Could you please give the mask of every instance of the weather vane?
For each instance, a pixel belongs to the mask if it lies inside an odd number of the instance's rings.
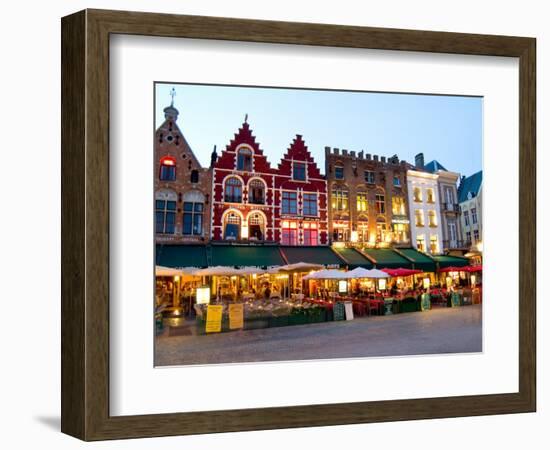
[[[172,98],[171,103],[172,108],[174,104],[174,98],[176,95],[175,87],[174,89],[173,87],[170,92],[171,100]]]

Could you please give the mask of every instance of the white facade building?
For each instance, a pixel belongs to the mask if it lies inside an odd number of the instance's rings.
[[[438,254],[442,253],[442,244],[443,238],[442,233],[440,204],[438,184],[438,175],[430,173],[413,170],[407,170],[408,198],[408,202],[410,214],[410,221],[411,241],[413,246],[419,250],[431,254]]]

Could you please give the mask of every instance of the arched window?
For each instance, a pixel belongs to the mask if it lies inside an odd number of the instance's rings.
[[[236,213],[232,211],[225,215],[224,222],[224,239],[229,240],[236,240],[240,239],[241,225],[241,220],[240,216]]]
[[[175,234],[176,212],[176,206],[177,196],[175,192],[171,191],[166,191],[158,191],[155,195],[155,232],[161,234]]]
[[[252,171],[252,151],[247,148],[240,148],[237,152],[237,170],[248,171]]]
[[[242,183],[238,178],[232,177],[226,180],[225,185],[224,194],[225,202],[238,203],[242,203]]]
[[[259,241],[264,240],[265,232],[265,224],[264,217],[259,213],[251,213],[248,218],[249,236],[249,240],[257,240]]]
[[[377,242],[384,242],[386,241],[387,233],[387,227],[385,218],[381,217],[380,216],[377,220],[376,226]]]
[[[201,236],[203,232],[204,196],[203,194],[197,191],[188,191],[183,197],[183,225],[182,234],[185,235]]]
[[[198,183],[199,181],[199,171],[195,169],[191,171],[190,180],[191,183]]]
[[[252,179],[249,184],[248,195],[248,202],[255,204],[265,204],[265,184],[261,180],[257,179]]]
[[[160,161],[159,179],[163,181],[174,181],[176,178],[176,162],[175,158],[171,157],[163,157]]]

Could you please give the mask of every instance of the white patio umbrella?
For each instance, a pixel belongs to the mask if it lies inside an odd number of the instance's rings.
[[[369,278],[369,273],[370,275],[371,271],[362,267],[358,267],[346,273],[348,279],[365,278]]]
[[[202,269],[195,272],[195,275],[200,276],[228,276],[239,275],[241,274],[240,270],[233,267],[227,266],[215,266]]]
[[[297,262],[299,263],[287,264],[289,265],[279,266],[278,270],[283,271],[304,271],[304,272],[312,270],[321,269],[323,268],[323,265],[319,264],[310,263],[302,262]]]
[[[365,278],[373,278],[377,279],[384,278],[390,278],[390,275],[378,269],[369,269],[371,270],[367,270],[368,274]]]
[[[266,273],[266,271],[260,268],[251,266],[247,266],[245,267],[241,267],[239,270],[238,268],[239,274],[244,275],[261,274]]]
[[[326,270],[321,270],[317,272],[312,273],[304,277],[304,279],[344,279],[346,278],[346,274],[345,272],[334,269],[328,269]]]
[[[155,275],[158,276],[180,276],[183,272],[179,269],[161,266],[156,266],[155,269]]]

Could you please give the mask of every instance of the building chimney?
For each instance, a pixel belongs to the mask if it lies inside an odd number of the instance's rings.
[[[415,156],[415,167],[419,169],[423,169],[424,167],[424,157],[423,153],[420,153]]]

